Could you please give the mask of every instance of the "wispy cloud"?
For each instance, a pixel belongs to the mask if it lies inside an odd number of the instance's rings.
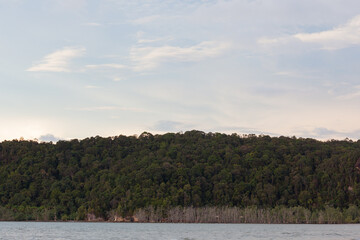
[[[57,137],[52,134],[45,134],[47,135],[43,135],[38,138],[39,141],[44,142],[56,142],[60,140],[61,140],[61,139]]]
[[[342,100],[349,100],[360,97],[360,85],[354,87],[354,91],[353,91],[349,93],[338,96],[337,99]]]
[[[127,65],[115,63],[95,64],[86,65],[85,68],[89,70],[126,69],[134,71],[140,71],[149,70],[155,68],[162,63],[167,61],[174,62],[189,62],[200,61],[206,58],[218,56],[230,47],[230,44],[227,42],[205,41],[189,47],[183,47],[166,45],[158,47],[138,45],[130,49],[129,58],[131,62]],[[170,38],[159,38],[155,39],[140,39],[137,43],[150,43],[160,41],[167,41],[172,39]]]
[[[288,43],[292,41],[299,41],[305,43],[312,43],[319,44],[322,49],[329,50],[335,50],[345,48],[351,46],[360,44],[360,15],[357,15],[345,24],[336,27],[330,30],[323,31],[312,33],[299,33],[291,35],[278,37],[274,38],[260,38],[258,41],[259,44],[269,44],[273,45],[284,44]]]
[[[68,10],[75,10],[80,11],[78,10],[85,8],[87,4],[87,1],[85,0],[56,0],[57,6]]]
[[[108,111],[121,111],[138,112],[144,113],[147,112],[152,112],[150,111],[145,109],[139,108],[126,107],[114,106],[96,106],[94,107],[73,108],[68,108],[65,110],[82,111],[89,112]]]
[[[161,42],[165,43],[170,41],[174,40],[174,37],[171,36],[159,37],[146,38],[145,36],[145,32],[141,31],[138,31],[136,34],[136,38],[138,39],[137,43],[140,44],[144,44],[158,42],[158,43]]]
[[[109,64],[104,64],[90,65],[86,65],[86,68],[91,69],[110,69],[108,68],[117,69],[121,69],[128,68],[128,67],[122,64],[111,63]]]
[[[148,43],[161,42],[165,42],[173,40],[173,38],[171,37],[167,37],[163,38],[158,38],[148,39],[140,38],[138,41],[138,43]]]
[[[330,50],[334,50],[347,47],[356,44],[360,44],[360,14],[352,19],[344,25],[335,28],[331,30],[314,33],[302,33],[294,35],[294,37],[304,42],[317,43],[322,45],[324,49]]]
[[[152,16],[148,16],[136,19],[131,21],[131,23],[138,25],[147,24],[159,19],[161,17],[158,15],[150,15]]]
[[[317,75],[316,77],[316,72],[303,72],[292,70],[288,71],[280,71],[274,72],[274,75],[282,77],[300,78],[303,79],[318,79]]]
[[[306,131],[302,133],[304,134],[299,134],[301,135],[318,139],[326,140],[335,139],[346,139],[344,138],[358,139],[360,136],[360,130],[346,131],[340,131],[326,128],[322,127],[317,127],[319,128],[315,128],[310,131]]]
[[[69,63],[73,59],[81,56],[85,54],[86,50],[84,47],[64,47],[63,49],[59,50],[56,51],[46,56],[39,62],[35,64],[31,67],[27,69],[27,71],[36,72],[71,72],[72,70]]]
[[[155,123],[153,127],[151,127],[151,130],[159,131],[164,132],[175,132],[188,130],[192,128],[189,124],[182,123],[182,122],[167,120],[163,120]]]
[[[221,42],[209,41],[205,41],[193,46],[187,47],[167,46],[169,45],[158,47],[135,47],[131,48],[130,53],[130,59],[135,63],[134,70],[139,71],[152,69],[156,67],[161,63],[167,61],[177,61],[184,62],[199,61],[204,59],[208,57],[213,57],[218,55],[222,53],[231,46],[229,43]]]
[[[228,126],[219,126],[217,127],[208,129],[209,132],[216,132],[220,131],[221,132],[225,132],[231,134],[231,133],[246,134],[253,134],[264,135],[277,136],[281,135],[276,133],[270,132],[262,131],[258,129],[247,127]]]
[[[101,88],[99,86],[89,85],[85,86],[86,89],[96,89]]]
[[[273,74],[280,76],[288,76],[286,77],[291,76],[297,76],[297,74],[293,72],[289,71],[278,71],[280,72],[276,72]]]
[[[100,106],[98,107],[87,107],[76,109],[74,110],[85,111],[102,111],[115,110],[119,108],[115,106]]]
[[[114,82],[118,82],[123,80],[123,78],[119,77],[115,77],[112,79]]]
[[[82,24],[83,26],[87,26],[96,27],[102,26],[102,24],[94,22],[90,22]]]
[[[273,38],[265,37],[259,38],[257,41],[258,44],[265,45],[280,45],[285,44],[295,39],[293,36],[280,36],[282,37],[277,37]]]

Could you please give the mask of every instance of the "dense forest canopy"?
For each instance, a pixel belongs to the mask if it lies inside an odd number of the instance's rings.
[[[169,133],[162,135],[154,135],[145,132],[139,136],[94,137],[81,140],[59,141],[55,144],[32,141],[5,141],[0,144],[0,217],[16,213],[15,219],[34,219],[34,212],[42,213],[48,212],[51,219],[83,219],[90,213],[97,217],[108,218],[111,211],[123,216],[132,215],[136,210],[148,207],[166,209],[177,207],[235,207],[244,208],[252,206],[265,209],[272,209],[278,207],[301,207],[310,211],[322,210],[328,207],[341,210],[360,206],[360,172],[355,166],[360,156],[360,141],[355,142],[350,140],[321,142],[313,139],[248,135],[240,136],[236,134],[206,133],[199,131],[190,131],[183,133]]]

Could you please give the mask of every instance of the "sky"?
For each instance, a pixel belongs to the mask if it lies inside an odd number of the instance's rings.
[[[245,134],[262,134],[274,136],[292,136],[324,140],[335,139],[360,139],[360,1],[353,0],[145,0],[0,0],[0,141],[23,138],[51,141],[97,136],[138,135],[145,131],[155,134],[170,132],[182,132],[195,129],[200,131]]]

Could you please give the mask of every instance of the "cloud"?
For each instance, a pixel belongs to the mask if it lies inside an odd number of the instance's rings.
[[[353,92],[338,96],[337,99],[342,100],[352,100],[352,99],[360,97],[360,85],[356,86],[354,86],[355,91],[353,91]]]
[[[163,120],[165,121],[160,121],[156,122],[152,128],[152,130],[164,132],[176,132],[185,130],[190,128],[185,124],[180,122],[168,120]]]
[[[138,41],[139,44],[142,43],[144,44],[145,43],[163,42],[170,41],[174,39],[173,37],[163,37],[165,38],[160,38],[148,39],[144,39],[140,38]]]
[[[358,139],[360,136],[360,130],[348,131],[338,131],[322,127],[318,128],[314,128],[312,132],[307,134],[308,136],[309,134],[311,138],[312,137],[320,139],[327,139],[325,140],[334,139],[343,139],[347,138],[354,139]]]
[[[39,141],[42,142],[56,142],[62,139],[59,138],[54,136],[55,135],[49,134],[45,134],[47,135],[43,135],[38,138]]]
[[[136,38],[138,39],[137,43],[139,44],[143,44],[159,42],[163,42],[163,44],[170,41],[174,40],[174,37],[170,36],[162,37],[150,38],[146,38],[144,37],[145,33],[146,32],[140,31],[139,30],[136,34]]]
[[[123,78],[119,77],[115,77],[112,79],[114,82],[118,82],[123,80]]]
[[[112,106],[101,106],[97,107],[88,107],[76,109],[76,110],[85,111],[103,111],[114,110],[118,109],[118,107]]]
[[[14,5],[21,4],[25,1],[21,0],[0,0],[0,4],[4,5],[5,4]]]
[[[265,37],[259,38],[257,41],[258,44],[265,45],[280,45],[285,44],[295,39],[291,36],[283,36],[281,37],[271,38]]]
[[[46,56],[38,63],[27,69],[27,71],[36,72],[70,72],[72,71],[69,65],[70,61],[74,58],[80,57],[81,56],[85,54],[86,50],[84,47],[64,47],[63,49],[59,50],[56,51]]]
[[[335,50],[344,48],[360,44],[360,15],[357,15],[345,24],[334,28],[330,30],[312,33],[299,33],[291,35],[274,38],[260,38],[258,41],[259,44],[266,45],[281,45],[286,44],[290,42],[299,41],[305,43],[310,43],[319,44],[323,50]]]
[[[360,14],[352,19],[344,25],[335,28],[331,30],[314,33],[300,33],[293,36],[303,42],[316,43],[323,45],[323,49],[334,50],[344,48],[349,46],[354,45],[360,44]]]
[[[150,15],[152,16],[148,16],[136,19],[131,21],[131,23],[135,24],[136,25],[141,25],[150,23],[159,19],[161,17],[158,15]]]
[[[68,10],[77,10],[77,11],[86,7],[87,3],[87,1],[85,0],[56,0],[57,6]]]
[[[121,111],[138,112],[144,113],[147,112],[152,112],[150,111],[145,109],[139,108],[124,107],[114,106],[99,106],[95,107],[91,107],[75,108],[67,108],[67,110],[83,111],[88,112],[108,111]]]
[[[229,43],[221,42],[209,41],[205,41],[195,45],[188,47],[169,46],[169,45],[158,47],[146,47],[142,46],[132,47],[130,50],[129,57],[134,66],[129,66],[121,64],[114,63],[104,64],[94,64],[84,66],[88,69],[97,69],[101,70],[108,69],[130,69],[134,71],[140,71],[153,69],[159,65],[163,62],[171,61],[172,62],[190,62],[199,61],[209,57],[214,57],[222,53],[231,46]],[[158,41],[168,40],[171,38],[158,38],[160,39],[148,40],[140,40],[139,43],[146,43]]]
[[[167,61],[175,61],[186,62],[199,61],[209,57],[213,57],[219,55],[231,46],[227,43],[224,42],[206,41],[193,46],[187,47],[168,46],[168,45],[160,47],[135,47],[131,48],[130,53],[130,58],[135,64],[134,70],[139,71],[152,69],[156,67],[161,63]]]
[[[276,75],[283,76],[296,76],[296,73],[294,73],[290,71],[281,71],[273,73]]]
[[[86,85],[85,88],[88,89],[97,89],[101,87],[98,86],[90,85]]]
[[[218,131],[227,133],[231,133],[248,134],[266,135],[275,136],[279,136],[280,134],[275,133],[271,132],[263,131],[253,128],[245,127],[227,126],[218,126],[220,127],[215,127],[208,130],[211,132],[218,132]]]
[[[341,132],[334,131],[336,130],[332,130],[325,128],[315,128],[313,131],[313,133],[317,136],[331,136],[339,134]]]
[[[86,65],[86,68],[91,69],[104,69],[108,68],[119,69],[129,68],[127,66],[120,64],[110,63],[112,64],[104,64],[90,65]]]
[[[102,24],[94,22],[90,22],[82,24],[83,26],[87,26],[96,27],[102,26]]]

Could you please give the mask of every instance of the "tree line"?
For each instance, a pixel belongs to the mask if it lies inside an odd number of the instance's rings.
[[[359,171],[355,166],[360,156],[360,141],[343,140],[339,141],[332,140],[324,142],[306,138],[265,136],[209,133],[194,130],[183,133],[169,133],[161,135],[155,135],[145,132],[139,136],[93,137],[81,140],[59,141],[55,144],[13,140],[0,143],[0,220],[86,220],[90,214],[95,219],[109,220],[116,216],[126,217],[133,216],[150,221],[151,216],[158,221],[186,221],[178,219],[202,219],[209,218],[208,222],[215,221],[213,217],[230,215],[233,222],[245,221],[247,213],[251,212],[260,218],[251,217],[253,222],[271,221],[276,222],[286,221],[275,216],[304,216],[292,218],[304,222],[331,222],[329,213],[333,212],[340,222],[359,222],[358,209],[360,205],[360,178]],[[207,216],[206,212],[212,212],[214,216]]]

